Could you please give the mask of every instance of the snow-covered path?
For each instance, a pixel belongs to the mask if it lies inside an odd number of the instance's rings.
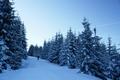
[[[45,61],[40,59],[39,61],[35,58],[29,57],[27,61],[25,61],[22,68],[18,70],[14,71],[6,71],[1,74],[0,75],[0,80],[99,80],[99,79],[92,76],[89,76],[84,74],[76,73],[80,70],[74,69],[69,69],[66,67],[61,67],[57,65],[49,63],[50,62]]]

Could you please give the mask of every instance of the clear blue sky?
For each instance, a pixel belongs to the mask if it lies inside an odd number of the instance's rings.
[[[81,24],[82,21],[84,17],[88,18],[88,19],[91,24],[91,28],[92,30],[95,26],[97,28],[98,34],[104,38],[101,40],[105,42],[109,36],[111,36],[114,44],[119,44],[120,42],[120,0],[15,0],[15,9],[19,14],[21,18],[25,25],[27,33],[28,45],[32,44],[37,45],[35,44],[42,45],[44,40],[48,40],[55,35],[56,32],[62,32],[65,36],[66,34],[66,33],[70,26],[73,30],[77,32],[82,30],[83,28]]]

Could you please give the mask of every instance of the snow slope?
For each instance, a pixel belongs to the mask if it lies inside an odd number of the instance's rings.
[[[36,58],[29,57],[28,60],[24,61],[23,67],[21,69],[14,71],[13,70],[5,71],[1,74],[0,75],[0,80],[101,80],[92,76],[87,75],[78,73],[79,70],[75,69],[69,69],[66,67],[61,67],[57,65],[53,64],[50,63],[44,60],[41,60],[40,58],[39,62]]]

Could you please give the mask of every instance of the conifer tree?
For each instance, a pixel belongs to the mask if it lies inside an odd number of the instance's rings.
[[[94,28],[94,34],[92,42],[93,41],[92,53],[93,51],[93,60],[88,64],[90,64],[89,68],[90,66],[90,72],[94,75],[103,79],[106,79],[106,77],[104,73],[107,65],[106,62],[105,60],[104,62],[105,57],[104,59],[105,55],[106,49],[104,45],[102,45],[104,44],[100,42],[101,38],[100,37],[96,35],[96,28]],[[100,66],[97,66],[98,65]]]
[[[42,59],[48,59],[48,55],[50,47],[50,42],[48,42],[44,41],[44,43],[41,56]]]
[[[81,35],[82,42],[81,40],[82,44],[82,53],[83,53],[81,58],[83,58],[82,61],[81,68],[80,66],[81,71],[85,73],[94,75],[103,79],[106,80],[105,75],[102,71],[104,71],[103,67],[105,66],[103,65],[104,63],[102,65],[101,58],[102,54],[100,50],[100,40],[99,36],[96,35],[96,29],[94,29],[94,33],[95,35],[93,38],[93,32],[91,31],[89,26],[90,26],[89,22],[85,19],[84,19],[83,23],[82,23],[84,27],[84,30]]]
[[[119,54],[115,45],[113,47],[112,42],[110,36],[108,39],[108,43],[107,52],[109,55],[109,61],[110,59],[108,69],[109,73],[108,71],[109,74],[107,76],[112,79],[115,80],[119,80],[120,78],[119,76],[120,74],[119,70],[120,72],[119,68],[120,70],[120,65],[119,64],[120,60],[119,57],[120,59],[120,54]]]
[[[27,59],[27,44],[26,40],[27,42],[26,35],[26,30],[24,25],[21,20],[19,20],[20,24],[20,34],[19,32],[21,40],[20,41],[20,45],[21,43],[20,48],[21,46],[22,59]],[[18,45],[19,45],[19,44],[18,43]]]
[[[33,56],[35,57],[40,56],[39,51],[39,47],[36,45],[34,48]]]
[[[67,45],[65,41],[64,40],[59,54],[59,63],[60,61],[59,65],[62,66],[67,65],[67,49],[66,51],[67,47],[66,49]]]
[[[0,73],[4,70],[2,69],[7,69],[7,65],[5,61],[7,60],[9,56],[6,55],[8,48],[5,44],[5,43],[2,37],[0,37]]]
[[[67,46],[66,44],[67,56],[67,64],[69,68],[75,68],[76,66],[76,37],[73,33],[71,29],[71,27],[67,34],[66,42]]]
[[[91,32],[89,25],[90,27],[90,25],[86,19],[86,17],[83,21],[83,23],[82,23],[84,27],[84,31],[82,32],[81,37],[82,41],[81,39],[82,43],[82,59],[83,57],[80,69],[82,72],[87,73],[89,72],[88,67],[88,61],[90,61],[93,56],[92,57],[93,52],[92,49],[93,45],[92,38],[92,30]]]
[[[15,11],[14,11],[12,6],[13,2],[9,0],[0,0],[0,36],[2,36],[5,43],[8,48],[8,51],[6,55],[10,57],[6,60],[6,63],[10,65],[11,69],[16,69],[20,68],[23,57],[23,56],[21,55],[26,54],[26,46],[21,46],[22,43],[23,45],[23,39],[26,43],[25,35],[22,34],[21,28],[25,26],[22,26],[21,22],[17,17],[16,15],[15,17]]]
[[[83,55],[82,50],[82,40],[81,42],[82,38],[81,40],[81,35],[80,33],[77,37],[76,42],[76,67],[79,68],[81,67],[81,64],[83,60],[82,53]]]
[[[33,56],[34,50],[34,46],[32,45],[30,45],[27,55],[29,56]]]
[[[58,33],[60,34],[56,34],[55,38],[51,43],[50,52],[48,58],[49,61],[53,63],[59,64],[59,56],[61,48],[62,48],[63,38],[62,34]]]

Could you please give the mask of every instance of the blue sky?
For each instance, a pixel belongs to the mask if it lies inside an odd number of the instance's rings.
[[[85,16],[89,21],[91,24],[91,28],[92,30],[95,26],[97,29],[97,34],[103,37],[102,41],[105,42],[106,42],[108,37],[111,36],[113,41],[113,44],[117,44],[117,46],[120,42],[120,4],[120,0],[15,0],[15,9],[21,18],[24,23],[26,28],[28,45],[32,44],[37,45],[35,44],[42,45],[44,40],[48,40],[52,38],[55,34],[57,32],[62,32],[65,36],[67,31],[71,26],[74,32],[82,31],[83,27],[81,24],[82,21]]]

